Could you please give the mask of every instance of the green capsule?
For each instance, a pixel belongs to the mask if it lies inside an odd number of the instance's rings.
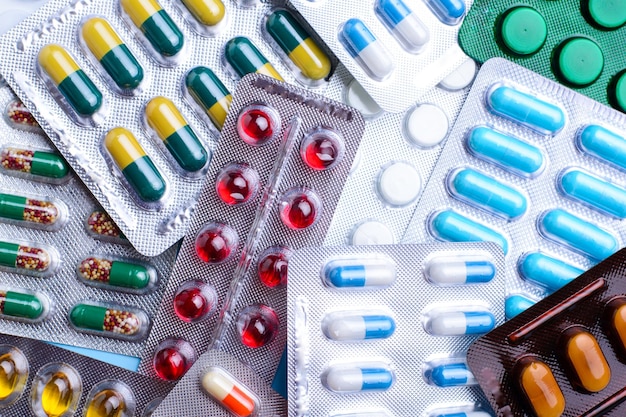
[[[217,129],[221,130],[227,115],[233,97],[227,89],[211,69],[201,66],[191,69],[185,79],[185,85],[189,93],[194,99],[204,110]]]
[[[248,38],[240,36],[232,38],[226,43],[224,51],[225,58],[239,76],[242,77],[250,73],[260,73],[274,78],[280,81],[284,81],[281,76]]]
[[[108,285],[136,289],[143,289],[149,286],[152,280],[152,275],[150,270],[142,265],[122,261],[96,257],[90,257],[83,260],[78,267],[78,274],[82,279],[93,282],[100,282]]]
[[[37,295],[12,291],[0,290],[0,314],[13,317],[26,318],[26,319],[35,320],[39,319],[43,314],[45,309],[43,304]]]

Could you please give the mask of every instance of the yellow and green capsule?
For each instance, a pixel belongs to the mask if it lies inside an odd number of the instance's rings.
[[[134,190],[142,201],[149,203],[157,202],[164,196],[166,189],[166,184],[163,178],[151,159],[147,155],[132,133],[126,129],[121,127],[117,127],[109,131],[104,139],[104,146],[107,151],[130,185]]]
[[[207,67],[200,66],[194,68],[189,71],[185,79],[185,85],[189,93],[198,104],[206,113],[214,125],[221,130],[227,115],[233,97],[218,77]]]
[[[49,76],[51,80],[78,115],[86,117],[92,116],[101,108],[103,100],[102,94],[89,78],[69,54],[62,46],[55,44],[48,44],[41,49],[38,56],[38,62],[43,71]]]
[[[168,14],[156,0],[120,0],[121,7],[133,23],[143,34],[157,52],[165,57],[172,57],[179,53],[183,48],[184,44],[184,38],[183,34]]]
[[[279,9],[270,14],[266,21],[265,27],[267,31],[286,55],[300,71],[304,77],[316,81],[323,80],[329,76],[331,69],[331,62],[329,58],[305,30],[287,10]]]
[[[224,56],[226,60],[238,75],[242,77],[250,73],[258,73],[270,76],[280,81],[284,81],[280,75],[248,38],[240,36],[232,38],[226,43],[224,51]]]
[[[145,114],[147,123],[150,127],[163,142],[165,146],[172,156],[182,169],[188,172],[196,172],[202,169],[206,164],[208,157],[207,153],[194,132],[172,101],[164,97],[158,96],[149,101],[145,109]]]
[[[136,59],[106,19],[99,17],[93,17],[86,21],[82,26],[81,35],[86,45],[91,52],[118,87],[123,90],[131,90],[137,88],[143,80],[144,74],[143,69]]]
[[[195,18],[199,22],[203,25],[211,27],[216,27],[223,21],[226,13],[226,9],[223,2],[220,0],[181,0],[184,5]]]

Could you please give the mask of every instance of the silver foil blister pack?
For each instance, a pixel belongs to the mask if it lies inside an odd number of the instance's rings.
[[[419,203],[403,241],[407,243],[434,240],[459,241],[489,240],[497,242],[505,250],[507,267],[507,316],[511,317],[546,295],[556,290],[622,247],[626,234],[623,226],[626,179],[626,141],[623,136],[625,119],[622,114],[503,59],[493,59],[483,65]]]
[[[297,251],[291,259],[289,267],[288,318],[288,386],[289,416],[399,416],[408,414],[424,417],[468,415],[488,417],[488,407],[466,363],[465,354],[472,341],[504,321],[504,259],[501,249],[491,242],[477,243],[437,243],[406,245],[386,245],[307,248]]]
[[[285,10],[281,1],[245,6],[230,1],[203,23],[179,0],[117,0],[105,1],[83,0],[53,0],[3,37],[2,44],[8,54],[0,69],[14,89],[79,176],[137,249],[145,255],[154,256],[171,246],[184,235],[204,179],[237,79],[249,71],[257,71],[323,90],[334,67],[333,59],[318,46],[320,71],[304,72],[318,80],[308,79],[291,60],[267,28],[269,20],[279,27],[298,25],[300,34],[308,34],[293,12]],[[308,36],[307,45],[319,45]],[[206,17],[201,7],[197,16]],[[287,40],[285,48],[294,45]]]

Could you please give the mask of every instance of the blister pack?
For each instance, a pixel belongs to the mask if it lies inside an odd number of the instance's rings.
[[[404,242],[419,242],[431,240],[460,241],[484,240],[497,242],[507,255],[507,313],[509,317],[578,276],[585,270],[609,256],[622,246],[626,235],[622,223],[626,198],[626,152],[626,139],[622,136],[626,120],[622,114],[504,59],[495,58],[483,65],[418,205]]]
[[[354,157],[365,124],[358,111],[304,89],[286,84],[261,75],[249,75],[240,82],[223,129],[218,149],[207,177],[207,183],[199,201],[202,208],[193,217],[190,230],[182,245],[140,367],[142,372],[168,379],[178,379],[194,361],[198,353],[204,352],[215,338],[221,342],[222,329],[237,324],[237,348],[230,353],[244,353],[255,370],[270,380],[280,359],[286,338],[286,266],[292,250],[307,243],[321,243]]]
[[[428,0],[416,2],[406,2],[402,0],[377,0],[373,2],[347,3],[335,1],[291,0],[291,2],[364,88],[384,110],[395,113],[405,110],[446,76],[463,63],[466,57],[457,43],[457,36],[461,21],[471,4],[472,0]]]
[[[493,57],[503,57],[532,70],[546,77],[560,82],[591,98],[626,112],[626,69],[620,57],[621,40],[626,32],[626,4],[621,2],[608,2],[600,0],[584,0],[574,4],[536,0],[514,3],[505,1],[477,0],[464,21],[459,34],[459,43],[466,53],[478,61],[483,62]]]
[[[3,37],[1,44],[10,55],[3,60],[0,70],[67,160],[135,247],[143,254],[154,257],[183,237],[205,177],[218,136],[232,98],[230,92],[240,77],[253,71],[323,90],[334,68],[333,59],[312,36],[307,26],[279,0],[251,5],[220,1],[164,0],[162,4],[154,0],[54,0]]]
[[[0,107],[4,116],[0,124],[0,270],[0,330],[6,333],[135,356],[140,356],[153,316],[159,307],[176,254],[176,247],[155,258],[147,258],[134,250],[108,215],[103,211],[57,152],[50,150],[50,145],[30,113],[6,86],[0,89]]]
[[[392,416],[411,415],[428,417],[455,416],[489,417],[483,399],[465,360],[466,350],[477,335],[488,332],[504,320],[504,266],[502,250],[491,242],[475,243],[435,243],[419,245],[387,245],[308,248],[297,251],[290,260],[288,302],[288,384],[289,416]]]
[[[0,413],[4,416],[25,416],[30,415],[38,417],[61,416],[92,416],[149,417],[172,388],[172,384],[154,379],[35,340],[0,334],[0,366],[2,370],[2,395],[0,399]]]
[[[468,362],[497,416],[623,416],[626,409],[626,299],[626,282],[624,278],[626,270],[626,250],[622,250],[594,267],[566,286],[478,340],[469,349]]]

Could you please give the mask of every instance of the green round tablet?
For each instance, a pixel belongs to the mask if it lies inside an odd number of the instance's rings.
[[[575,86],[584,86],[592,83],[599,77],[603,69],[604,64],[604,60],[602,52],[599,46],[591,40],[586,38],[578,37],[569,39],[560,44],[555,55],[557,60],[556,64],[557,70],[565,81]]]
[[[609,29],[614,29],[626,24],[626,0],[588,0],[587,8],[590,16],[599,26]]]
[[[547,32],[547,25],[542,15],[534,9],[529,7],[520,6],[507,11],[501,23],[500,30],[501,39],[505,46],[512,52],[519,55],[530,55],[535,53],[540,50],[546,40]]]
[[[626,72],[622,72],[618,77],[616,82],[614,84],[614,88],[612,92],[615,99],[615,103],[613,103],[614,107],[618,107],[622,111],[626,111]]]

